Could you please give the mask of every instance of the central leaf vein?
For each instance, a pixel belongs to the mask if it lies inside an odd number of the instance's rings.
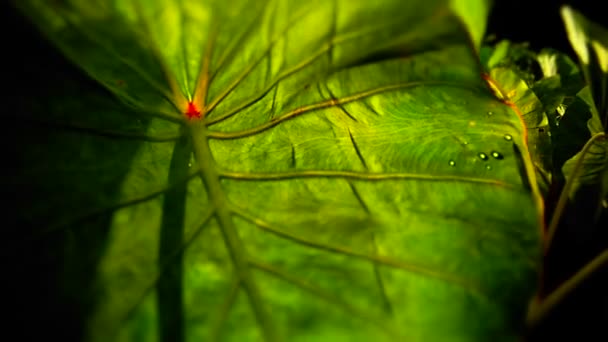
[[[194,154],[200,166],[200,176],[207,190],[209,198],[213,206],[215,213],[223,238],[243,287],[248,297],[250,305],[266,339],[270,341],[278,341],[277,334],[263,303],[258,286],[253,277],[247,261],[247,254],[244,243],[239,236],[233,220],[228,199],[220,183],[220,176],[209,146],[206,128],[202,121],[191,121],[190,128]]]

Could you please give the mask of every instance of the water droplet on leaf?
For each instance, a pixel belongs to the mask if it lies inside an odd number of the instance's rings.
[[[487,170],[491,170],[492,169],[491,165],[486,165],[486,167],[485,167]]]
[[[510,141],[513,139],[511,135],[507,134],[505,134],[504,137],[505,140]]]
[[[450,166],[455,166],[455,164],[456,164],[454,160],[450,160],[449,163]]]
[[[488,111],[487,115],[489,116],[493,115],[493,112],[492,111]]]
[[[188,167],[191,167],[193,165],[190,163],[188,163]]]
[[[504,157],[501,153],[494,151],[492,151],[491,154],[492,157],[496,159],[499,159],[500,160],[504,158]]]
[[[480,159],[484,160],[484,161],[488,160],[488,156],[484,153],[482,152],[481,151],[478,155]]]

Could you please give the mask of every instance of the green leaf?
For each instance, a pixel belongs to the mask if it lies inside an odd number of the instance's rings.
[[[581,149],[589,137],[586,127],[586,122],[589,111],[588,106],[578,98],[577,94],[585,85],[582,74],[577,66],[567,55],[551,49],[544,49],[535,57],[542,70],[543,78],[533,83],[531,88],[541,102],[549,120],[551,135],[552,163],[552,176],[556,178],[562,178],[561,169],[564,163]]]
[[[545,107],[553,107],[555,115],[553,117],[554,120],[550,120],[551,126],[551,138],[553,154],[553,175],[563,180],[562,168],[567,161],[580,151],[590,137],[589,131],[587,127],[587,122],[591,115],[591,109],[588,104],[575,94],[573,97],[564,95],[567,90],[556,83],[559,81],[555,78],[551,78],[548,83],[542,81],[534,88],[538,93],[542,93]]]
[[[516,43],[506,40],[502,40],[494,45],[484,45],[481,51],[481,61],[487,71],[499,67],[510,69],[516,73],[521,79],[525,81],[528,86],[532,86],[538,80],[539,66],[536,53],[530,50],[527,43]]]
[[[600,190],[600,202],[606,198],[606,192],[608,189],[605,185],[605,178],[608,171],[608,140],[604,138],[600,138],[591,140],[587,151],[582,150],[567,161],[564,165],[562,169],[566,179],[574,182],[569,195],[572,197],[576,196],[577,191],[582,185],[591,186],[599,186]],[[587,104],[588,108],[591,112],[591,117],[587,122],[587,128],[592,137],[604,133],[604,131],[597,112],[593,102],[590,87],[586,86],[578,95],[578,98]],[[580,167],[582,171],[577,171],[577,176],[574,173],[577,163],[581,163]],[[601,203],[597,203],[599,208]],[[573,113],[580,115],[580,113]]]
[[[542,78],[532,84],[532,89],[542,102],[551,122],[551,118],[556,122],[562,119],[566,109],[575,97],[578,92],[585,86],[583,78],[577,66],[567,55],[551,49],[543,49],[536,57],[543,74]]]
[[[579,58],[584,74],[585,78],[591,89],[592,98],[598,113],[600,121],[604,130],[608,129],[608,30],[593,22],[587,19],[581,14],[567,6],[561,8],[561,13],[568,35],[571,44]]]
[[[35,94],[37,100],[20,103],[26,115],[15,118],[23,128],[23,163],[28,168],[13,181],[34,195],[19,204],[18,216],[31,230],[21,243],[41,243],[60,256],[60,290],[86,318],[83,339],[92,341],[271,340],[379,341],[384,340],[456,341],[519,340],[527,305],[535,290],[539,265],[542,203],[526,138],[526,128],[515,110],[493,96],[484,83],[474,47],[485,24],[486,1],[330,1],[216,1],[75,1],[21,1],[16,4],[71,61],[110,92],[81,86],[67,77],[63,85]],[[462,9],[466,4],[474,10],[469,18]]]
[[[571,60],[569,56],[556,50],[549,48],[545,48],[539,52],[536,58],[541,68],[543,74],[543,78],[548,78],[559,75],[567,77],[579,74],[579,67]]]

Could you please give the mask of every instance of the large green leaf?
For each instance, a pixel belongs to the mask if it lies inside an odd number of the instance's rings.
[[[22,237],[26,243],[58,244],[64,259],[59,287],[86,317],[85,339],[94,341],[267,340],[368,340],[458,341],[517,340],[530,296],[534,293],[539,260],[542,205],[520,116],[486,88],[474,49],[485,24],[486,1],[231,1],[75,1],[15,2],[74,63],[111,92],[83,88],[66,78],[61,86],[36,94],[36,101],[21,104],[29,114],[15,119],[28,124],[22,156],[27,168],[13,182],[36,194],[19,204],[20,221],[33,229]]]

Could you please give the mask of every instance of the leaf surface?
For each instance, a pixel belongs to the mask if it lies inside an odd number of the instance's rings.
[[[49,163],[54,167],[30,170],[31,192],[45,190],[56,200],[21,203],[21,214],[37,238],[47,242],[59,235],[65,259],[78,257],[93,231],[99,232],[96,256],[66,265],[68,271],[94,271],[95,278],[74,300],[86,307],[85,339],[94,341],[223,340],[449,340],[454,341],[517,340],[528,301],[534,291],[539,258],[542,205],[521,119],[511,107],[495,98],[483,80],[472,42],[477,42],[484,26],[484,1],[383,1],[375,2],[279,1],[189,2],[159,1],[63,1],[44,3],[29,0],[17,3],[70,60],[109,91],[85,90],[75,99],[78,82],[40,95],[37,104],[27,103],[29,126],[53,126],[38,135],[32,146],[46,144],[45,154],[24,154],[28,164]],[[66,275],[65,286],[78,286]]]

